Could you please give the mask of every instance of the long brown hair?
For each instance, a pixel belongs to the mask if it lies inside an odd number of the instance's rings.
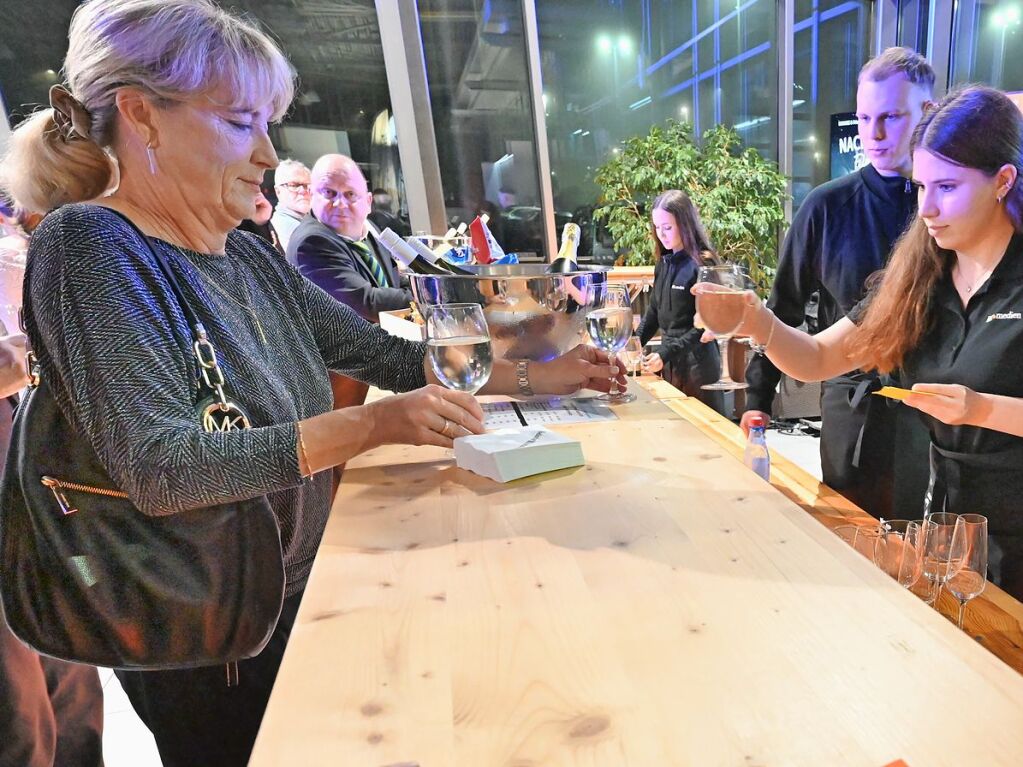
[[[699,264],[705,261],[717,263],[716,255],[704,228],[697,210],[690,197],[682,190],[667,190],[659,195],[652,204],[651,210],[663,210],[672,215],[678,228],[684,249],[691,258]],[[654,260],[656,261],[667,252],[657,236],[655,228],[651,222],[651,236]]]
[[[918,214],[898,241],[886,269],[869,281],[873,296],[861,324],[849,342],[849,351],[852,357],[869,361],[866,367],[886,373],[901,366],[907,353],[916,347],[933,322],[932,299],[936,285],[955,263],[955,252],[939,247]],[[949,162],[994,176],[1005,164],[1015,165],[1019,176],[1003,200],[1016,232],[1023,232],[1023,116],[1013,102],[999,91],[983,86],[967,86],[947,94],[922,120],[913,133],[913,149],[924,149]]]

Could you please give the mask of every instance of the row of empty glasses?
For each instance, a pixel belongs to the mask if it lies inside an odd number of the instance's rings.
[[[930,605],[935,605],[942,589],[946,589],[959,602],[957,625],[962,628],[966,604],[983,592],[987,581],[988,553],[988,522],[986,517],[976,514],[959,515],[945,512],[933,514],[921,520],[880,520],[878,524],[864,525],[844,525],[833,529],[836,534],[903,586],[922,598]]]

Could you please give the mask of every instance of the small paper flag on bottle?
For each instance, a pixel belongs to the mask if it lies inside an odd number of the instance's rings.
[[[487,264],[499,260],[505,256],[504,251],[494,238],[486,223],[478,216],[470,225],[471,242],[475,251],[476,261],[481,264]]]

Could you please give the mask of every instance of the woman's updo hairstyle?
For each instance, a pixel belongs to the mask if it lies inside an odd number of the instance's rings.
[[[127,86],[136,87],[163,103],[185,100],[201,95],[229,94],[223,106],[249,109],[271,102],[273,121],[282,118],[294,95],[294,71],[275,42],[252,23],[223,10],[209,0],[88,0],[74,12],[69,31],[69,46],[63,70],[68,85],[51,94],[51,103],[61,107],[40,109],[16,128],[10,139],[9,150],[0,168],[0,186],[23,207],[44,213],[66,203],[93,199],[105,193],[115,181],[115,165],[108,153],[114,143],[117,89]]]

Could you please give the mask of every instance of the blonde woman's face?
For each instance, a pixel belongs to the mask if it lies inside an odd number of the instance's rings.
[[[257,214],[257,201],[261,195],[260,186],[265,171],[276,167],[278,160],[268,134],[269,105],[239,110],[218,106],[205,96],[160,110],[159,145],[155,149],[159,182],[178,186],[177,196],[215,229],[227,231],[244,219],[253,219]]]
[[[677,222],[674,215],[668,211],[661,209],[653,209],[652,214],[652,220],[656,235],[664,248],[671,253],[682,249],[683,245]]]

